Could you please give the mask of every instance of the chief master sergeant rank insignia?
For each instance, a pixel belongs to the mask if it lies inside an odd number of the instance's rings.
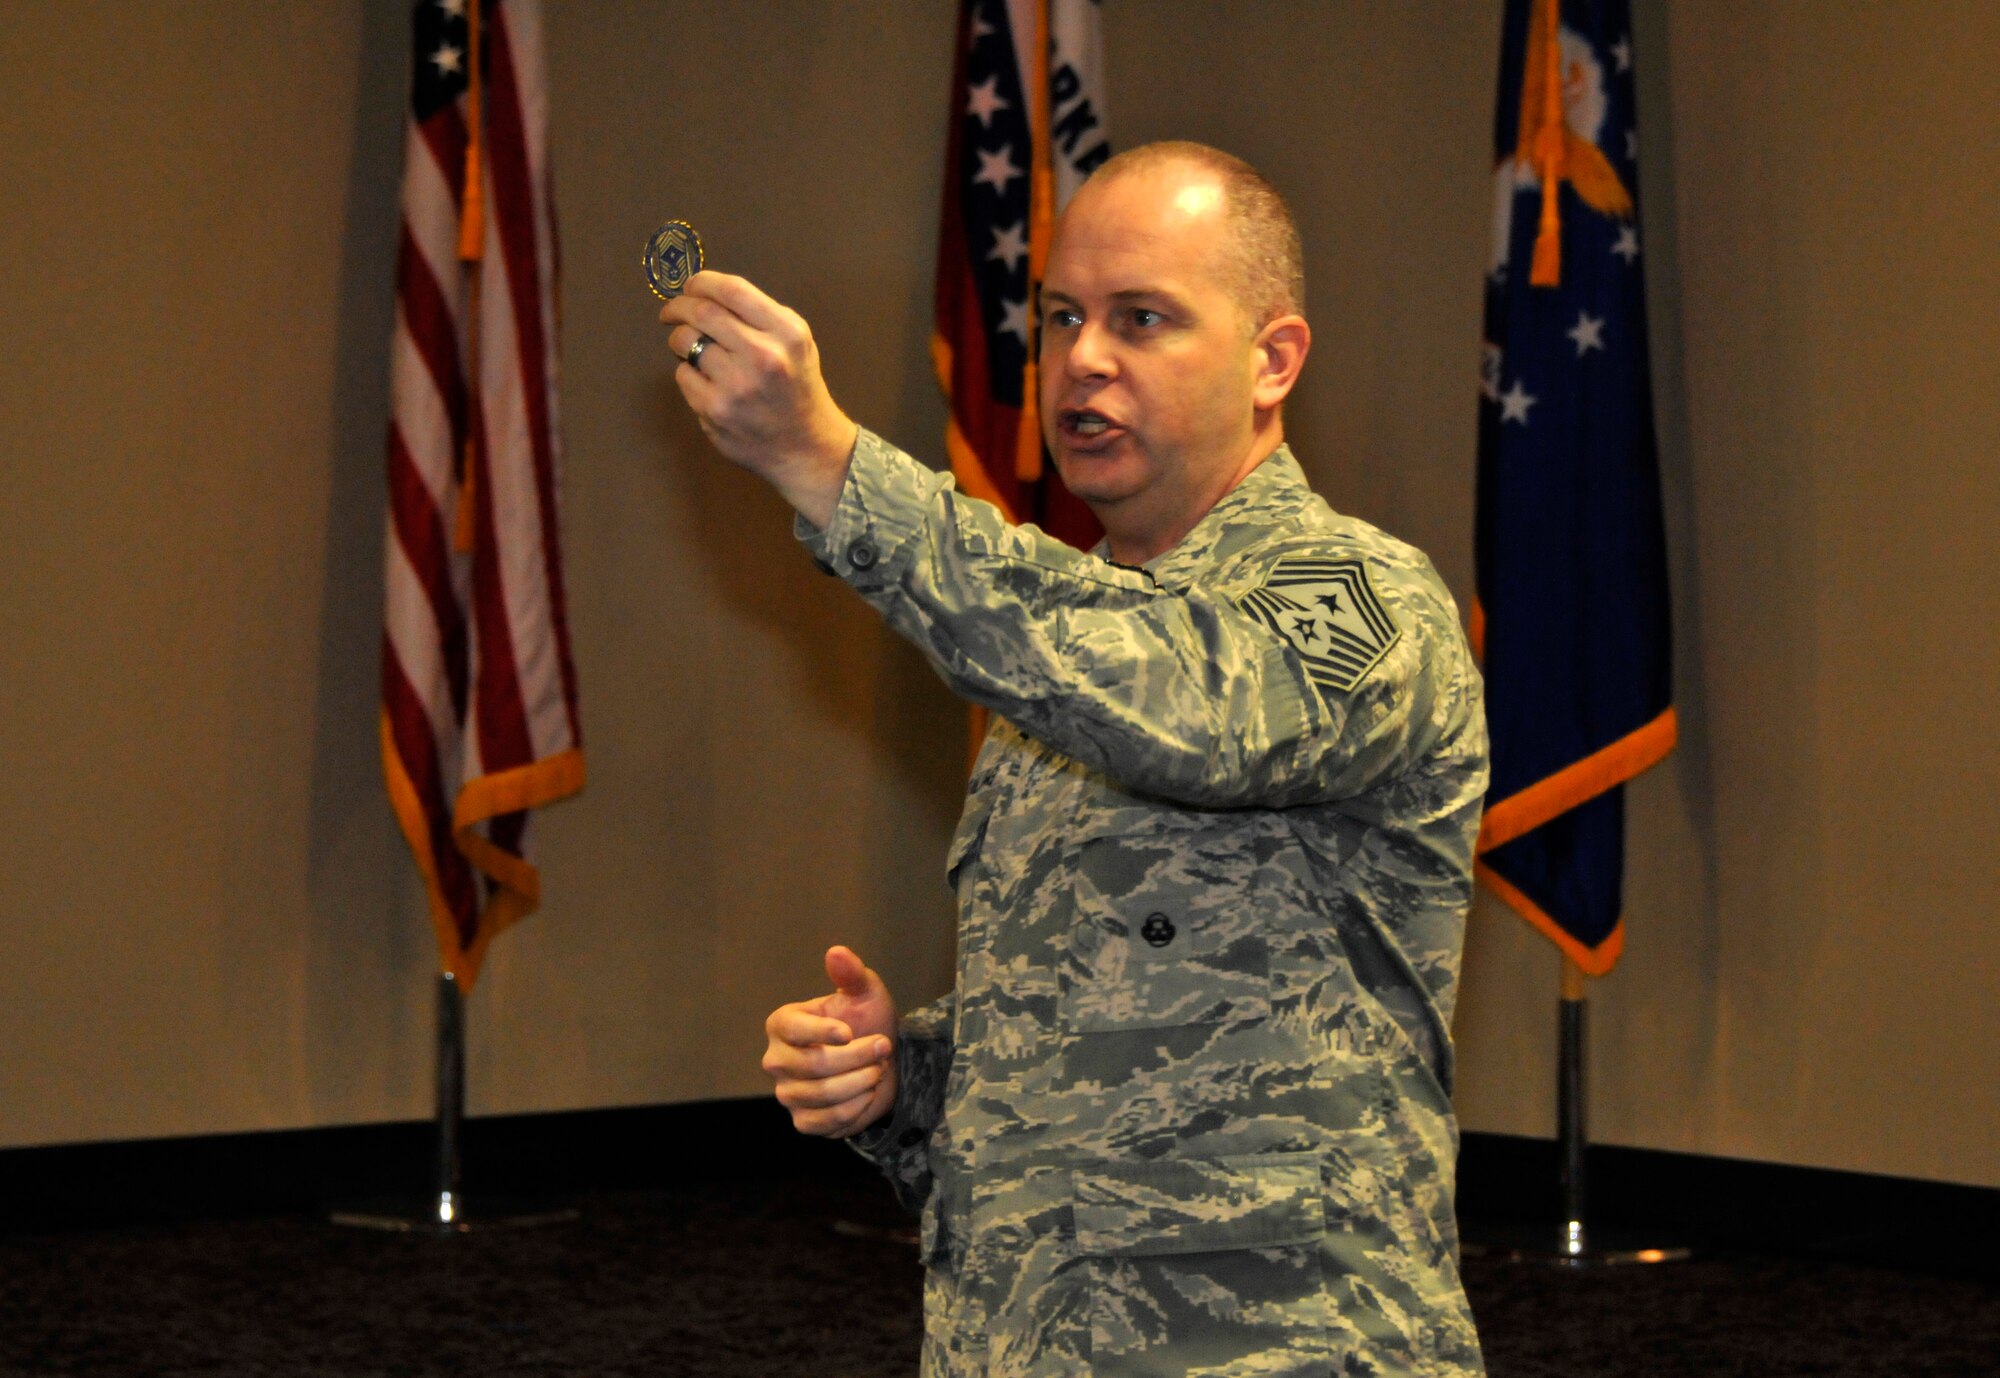
[[[1311,679],[1320,687],[1343,693],[1353,690],[1394,645],[1402,634],[1373,591],[1360,560],[1295,557],[1280,558],[1262,586],[1238,600],[1240,607],[1273,630],[1304,659]]]

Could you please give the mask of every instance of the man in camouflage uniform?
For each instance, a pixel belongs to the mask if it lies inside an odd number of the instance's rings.
[[[1020,527],[844,417],[826,396],[805,324],[742,281],[706,273],[666,312],[674,350],[714,339],[676,378],[719,449],[770,479],[800,512],[800,538],[925,653],[954,690],[995,711],[946,866],[960,913],[956,990],[898,1022],[882,982],[844,947],[827,954],[834,993],[773,1012],[765,1066],[802,1131],[849,1137],[923,1213],[927,1375],[1468,1375],[1484,1371],[1456,1266],[1449,1028],[1487,756],[1479,687],[1451,599],[1424,556],[1313,496],[1282,437],[1281,405],[1308,351],[1295,234],[1277,196],[1247,165],[1193,145],[1154,145],[1107,163],[1065,214],[1044,282],[1041,365],[1044,428],[1063,478],[1104,520],[1109,560]]]

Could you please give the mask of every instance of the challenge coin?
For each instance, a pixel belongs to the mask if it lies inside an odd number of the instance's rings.
[[[642,261],[648,283],[652,291],[663,300],[671,300],[683,292],[689,279],[703,268],[703,253],[699,235],[688,222],[670,219],[647,240]]]

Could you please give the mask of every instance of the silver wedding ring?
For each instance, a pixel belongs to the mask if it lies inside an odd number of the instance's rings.
[[[690,347],[685,357],[685,362],[699,370],[701,357],[708,346],[715,342],[704,334],[699,336]]]

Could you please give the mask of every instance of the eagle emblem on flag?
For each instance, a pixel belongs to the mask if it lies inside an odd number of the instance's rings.
[[[1289,557],[1278,560],[1263,585],[1237,601],[1241,609],[1276,633],[1305,662],[1310,678],[1321,688],[1343,693],[1350,692],[1372,671],[1399,639],[1401,632],[1373,590],[1363,563],[1359,560]]]

